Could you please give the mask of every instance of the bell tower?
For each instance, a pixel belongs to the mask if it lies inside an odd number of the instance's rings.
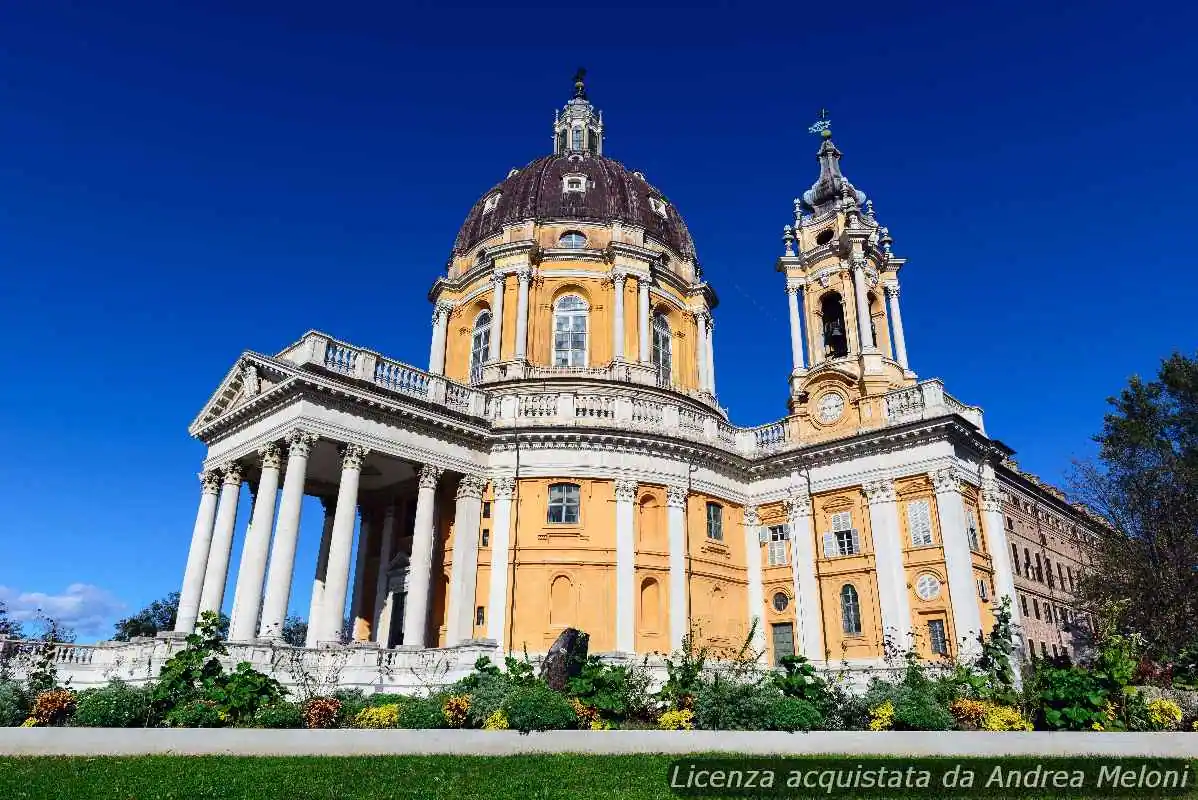
[[[840,169],[841,152],[834,143],[826,110],[820,112],[820,120],[809,129],[822,139],[817,155],[820,173],[814,184],[794,201],[794,221],[783,229],[783,252],[776,269],[785,275],[793,362],[788,405],[793,415],[807,418],[816,429],[846,425],[855,419],[858,426],[868,427],[872,409],[867,401],[888,391],[912,384],[917,376],[909,367],[898,299],[898,275],[906,260],[893,256],[890,232],[876,220],[872,201],[846,178]]]

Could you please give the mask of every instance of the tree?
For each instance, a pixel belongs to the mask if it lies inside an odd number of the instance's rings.
[[[308,623],[299,617],[289,616],[285,618],[282,631],[282,638],[288,644],[295,647],[304,647],[305,645],[308,628]]]
[[[0,601],[0,637],[7,637],[17,639],[23,638],[23,626],[19,621],[9,616],[7,604],[3,601]]]
[[[1113,409],[1105,415],[1101,433],[1094,437],[1101,449],[1097,461],[1078,463],[1073,482],[1077,497],[1104,518],[1091,553],[1093,562],[1079,585],[1079,595],[1088,609],[1115,631],[1141,634],[1151,659],[1170,661],[1198,641],[1198,358],[1175,354],[1163,361],[1156,380],[1146,382],[1134,375],[1119,396],[1107,400]]]
[[[133,637],[154,637],[158,632],[173,630],[176,622],[180,596],[179,592],[173,592],[160,599],[155,601],[131,617],[119,620],[115,625],[115,632],[113,639],[117,641],[128,641]],[[218,632],[222,639],[227,638],[230,620],[228,616],[221,612],[219,617]]]

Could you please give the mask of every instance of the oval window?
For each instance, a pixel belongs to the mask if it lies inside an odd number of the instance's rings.
[[[785,611],[789,604],[789,597],[783,592],[779,591],[773,596],[772,601],[773,608],[778,612],[782,612]]]

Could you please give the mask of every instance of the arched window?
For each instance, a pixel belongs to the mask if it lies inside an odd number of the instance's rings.
[[[841,294],[834,292],[830,292],[821,298],[821,313],[823,325],[823,336],[825,351],[825,358],[836,358],[848,356],[848,345]]]
[[[577,484],[567,483],[550,484],[547,517],[547,523],[570,524],[577,524],[579,520],[580,498],[580,488]]]
[[[473,329],[470,368],[470,380],[475,383],[482,378],[482,366],[488,359],[490,340],[492,316],[490,310],[484,310],[476,317]]]
[[[577,295],[567,295],[559,298],[554,307],[554,365],[560,367],[585,367],[587,363],[587,328],[588,306],[585,300]]]
[[[569,578],[564,575],[559,575],[552,582],[550,590],[550,625],[555,626],[569,626],[574,620],[574,588]]]
[[[846,584],[841,588],[840,596],[843,634],[856,635],[861,634],[861,614],[858,593],[852,585]]]
[[[582,233],[577,231],[568,231],[560,236],[558,242],[558,246],[562,248],[573,249],[581,249],[585,247],[587,240],[586,236]]]
[[[659,385],[669,386],[672,381],[671,334],[668,319],[664,313],[655,312],[652,319],[652,362],[655,368]]]

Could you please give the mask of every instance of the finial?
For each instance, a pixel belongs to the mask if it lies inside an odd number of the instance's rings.
[[[831,129],[830,131],[831,122],[826,108],[821,108],[818,113],[818,121],[809,127],[809,133],[821,135],[825,139],[831,138]]]
[[[794,237],[791,226],[787,225],[784,228],[783,240],[784,244],[784,257],[791,257],[795,255],[794,249],[793,247],[795,238]]]
[[[585,83],[586,68],[579,67],[574,77],[574,97],[580,99],[587,99]]]
[[[875,217],[874,210],[873,201],[867,198],[865,204],[865,212],[867,216],[871,219]]]

